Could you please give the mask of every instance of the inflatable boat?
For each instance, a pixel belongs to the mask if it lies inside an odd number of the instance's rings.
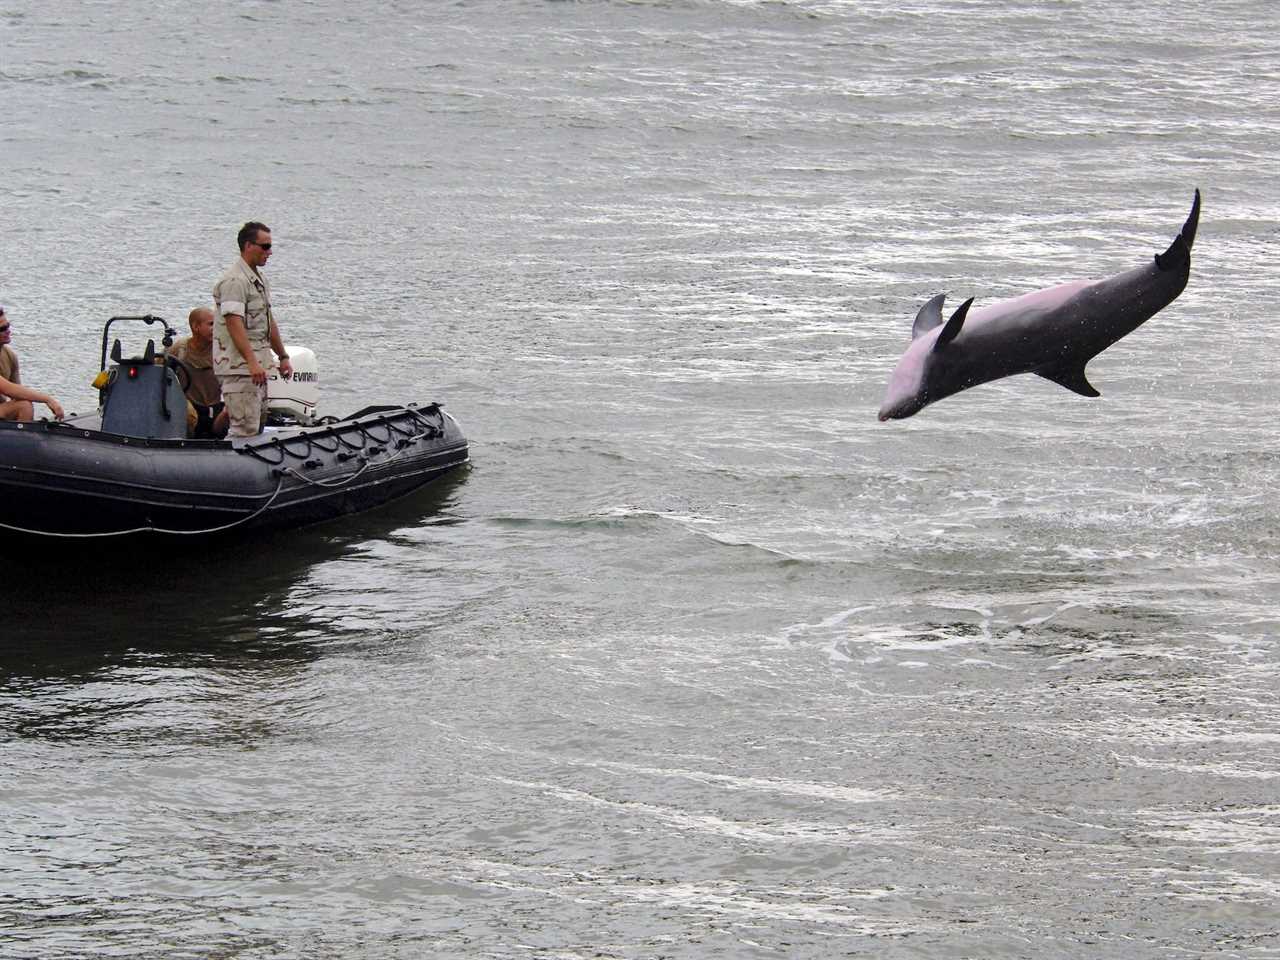
[[[152,340],[140,356],[122,357],[118,339],[106,364],[106,345],[111,323],[122,319],[164,323],[161,317],[113,317],[104,328],[99,410],[60,421],[0,422],[0,538],[101,538],[148,535],[210,537],[254,530],[290,528],[361,511],[407,495],[468,463],[468,444],[455,420],[438,403],[370,406],[342,418],[317,416],[319,383],[312,351],[288,345],[295,369],[288,383],[271,374],[268,427],[259,436],[221,440],[189,440],[184,368],[179,360],[156,350]],[[165,347],[176,333],[165,323]]]

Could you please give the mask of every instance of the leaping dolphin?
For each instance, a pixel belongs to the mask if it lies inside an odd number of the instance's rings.
[[[970,387],[1015,374],[1034,373],[1087,397],[1101,396],[1086,378],[1085,365],[1095,356],[1125,336],[1177,298],[1188,282],[1191,250],[1198,225],[1201,194],[1196,190],[1189,217],[1167,251],[1154,257],[1154,262],[1104,280],[1067,283],[970,311],[974,298],[964,301],[944,325],[942,311],[945,294],[936,295],[921,308],[912,327],[913,341],[893,372],[879,414],[880,421],[910,417],[925,406]]]

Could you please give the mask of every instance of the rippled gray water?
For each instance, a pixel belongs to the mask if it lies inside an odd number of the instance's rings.
[[[0,0],[0,301],[9,306],[26,378],[84,410],[106,316],[149,309],[177,319],[206,298],[244,218],[269,222],[279,246],[269,268],[286,339],[317,350],[328,413],[379,401],[444,400],[473,440],[467,475],[378,514],[233,547],[92,544],[38,560],[7,550],[0,657],[0,955],[7,957],[1280,957],[1280,747],[1275,409],[1280,23],[1272,3],[1093,3],[595,2],[35,4]],[[1031,376],[980,387],[892,425],[874,416],[919,304],[938,291],[979,302],[1137,266],[1169,244],[1199,187],[1205,204],[1187,292],[1089,368],[1104,398],[1090,402]]]

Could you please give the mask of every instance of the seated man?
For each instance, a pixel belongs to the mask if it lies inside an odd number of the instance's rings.
[[[230,421],[222,398],[220,383],[213,371],[212,354],[214,315],[210,308],[201,307],[192,310],[189,315],[191,335],[180,339],[168,348],[167,353],[178,358],[187,368],[191,377],[187,390],[187,398],[195,413],[195,422],[190,431],[192,437],[198,439],[219,439],[225,437]]]
[[[50,396],[27,388],[21,385],[18,358],[10,344],[11,336],[11,324],[4,307],[0,305],[0,420],[30,421],[34,419],[34,403],[42,403],[47,406],[57,419],[62,419],[64,413],[60,405]]]
[[[14,383],[21,383],[18,358],[11,345],[11,324],[4,307],[0,304],[0,377]]]

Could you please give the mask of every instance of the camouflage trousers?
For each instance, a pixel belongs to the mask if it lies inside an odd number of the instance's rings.
[[[249,375],[220,377],[223,398],[229,417],[228,437],[240,437],[253,436],[261,433],[266,421],[267,407],[267,386],[254,384]]]

